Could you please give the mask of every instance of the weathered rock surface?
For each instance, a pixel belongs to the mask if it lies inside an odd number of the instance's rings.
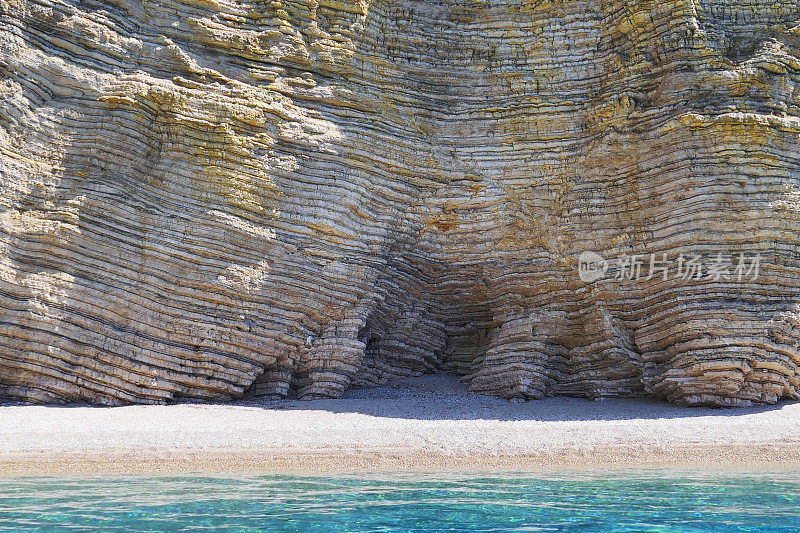
[[[247,395],[337,396],[347,389],[440,370],[460,372],[472,391],[522,399],[564,394],[593,397],[646,395],[686,404],[740,405],[800,396],[800,5],[789,0],[495,0],[250,0],[0,0],[0,397],[46,402],[85,401],[108,404],[189,399],[223,400]],[[624,270],[590,283],[578,277],[578,254],[591,250],[611,259],[666,254],[675,269],[680,255],[761,257],[758,276],[628,276]]]

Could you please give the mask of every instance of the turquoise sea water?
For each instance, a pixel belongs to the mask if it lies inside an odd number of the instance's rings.
[[[497,475],[442,476],[417,474],[325,477],[307,476],[120,477],[77,478],[0,478],[0,531],[42,530],[51,531],[287,531],[295,532],[438,531],[745,532],[800,532],[800,474],[716,475],[667,475],[655,473],[618,475],[597,473],[565,476]]]

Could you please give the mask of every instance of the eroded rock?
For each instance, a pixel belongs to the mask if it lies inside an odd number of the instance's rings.
[[[800,100],[800,12],[795,1],[694,0],[632,1],[300,1],[293,2],[0,0],[0,396],[38,402],[163,402],[184,399],[223,400],[249,395],[337,396],[349,387],[380,384],[441,369],[460,373],[473,391],[517,399],[566,394],[595,398],[646,395],[684,404],[737,405],[799,397],[798,305],[800,301]],[[665,257],[674,270],[679,257],[759,257],[758,275],[684,278],[675,271],[633,278],[624,266],[591,283],[579,278],[579,255],[590,250],[618,265],[623,258]]]

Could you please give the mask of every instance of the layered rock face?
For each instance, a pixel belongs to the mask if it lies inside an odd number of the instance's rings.
[[[85,401],[102,404],[231,399],[249,395],[338,396],[345,390],[435,371],[457,371],[474,392],[529,399],[558,394],[590,397],[649,396],[684,404],[744,405],[800,396],[800,5],[789,0],[496,0],[357,0],[235,1],[208,0],[0,0],[0,397],[39,402]],[[579,257],[588,250],[608,259],[609,270],[600,279],[580,279]],[[730,270],[712,269],[713,258],[731,258]],[[686,267],[693,256],[702,259],[703,272]]]

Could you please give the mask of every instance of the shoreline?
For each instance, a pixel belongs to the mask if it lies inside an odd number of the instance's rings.
[[[606,473],[651,470],[703,473],[724,469],[725,473],[786,470],[800,471],[800,445],[786,443],[776,446],[723,448],[712,446],[664,450],[611,447],[590,452],[570,450],[566,453],[504,456],[471,455],[424,455],[417,450],[389,452],[360,450],[328,450],[321,452],[288,452],[281,450],[161,450],[148,452],[113,450],[101,452],[83,452],[66,457],[58,454],[16,454],[0,459],[0,477],[34,477],[133,474],[137,475],[238,474],[266,475],[275,474],[300,474],[304,475],[409,473],[486,474],[518,473],[541,474],[583,473],[594,471]]]
[[[392,386],[349,392],[340,400],[242,402],[231,404],[188,404],[103,408],[84,406],[0,406],[0,476],[100,474],[267,473],[444,472],[558,472],[589,469],[673,468],[692,469],[723,467],[736,470],[800,467],[800,402],[758,407],[729,409],[685,408],[641,399],[616,399],[600,402],[562,397],[519,403],[467,393],[454,376],[434,375],[411,379]]]

